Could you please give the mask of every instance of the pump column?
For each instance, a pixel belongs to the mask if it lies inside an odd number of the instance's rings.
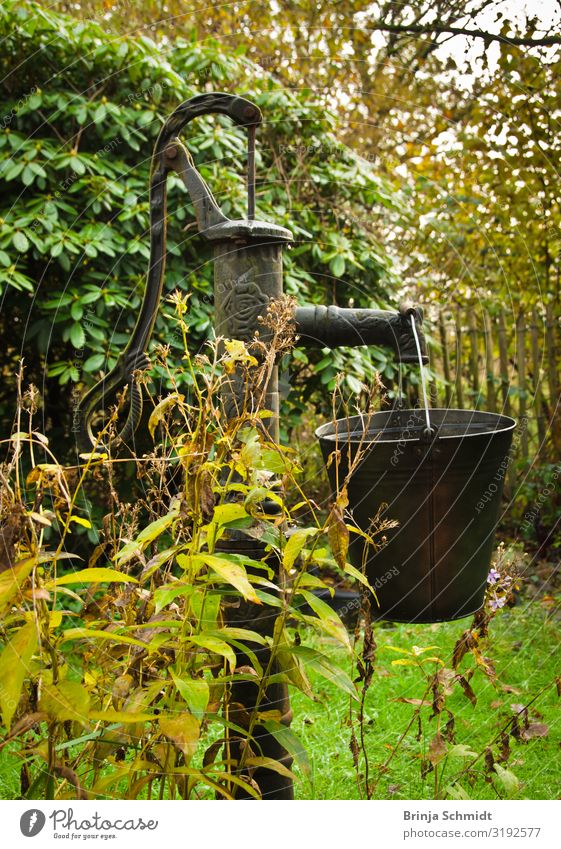
[[[206,230],[204,234],[207,239],[215,241],[214,258],[215,331],[218,337],[239,340],[250,343],[258,330],[260,339],[265,343],[271,338],[271,331],[262,325],[260,318],[265,315],[270,300],[279,298],[282,294],[282,248],[291,238],[291,233],[284,228],[258,221],[229,221]],[[235,417],[252,403],[252,399],[247,397],[247,387],[241,375],[234,374],[229,384],[224,388],[223,399],[225,414],[228,419]],[[279,432],[279,413],[278,370],[275,365],[266,391],[265,400],[261,405],[272,412],[274,417],[266,422],[272,438],[277,440]]]

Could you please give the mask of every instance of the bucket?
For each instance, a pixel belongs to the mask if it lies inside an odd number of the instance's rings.
[[[359,415],[323,425],[316,431],[333,489],[336,485],[336,462],[326,463],[333,451],[339,448],[338,481],[344,481],[351,461],[360,449],[364,454],[348,480],[349,508],[358,527],[367,533],[382,504],[380,518],[398,521],[398,526],[385,531],[386,543],[377,552],[357,534],[352,534],[348,557],[356,568],[361,568],[365,557],[367,576],[378,597],[379,607],[372,605],[372,614],[378,618],[397,621],[426,623],[453,620],[473,614],[483,603],[512,437],[516,422],[508,416],[472,410],[430,409],[431,434],[427,433],[425,411],[414,409],[395,409],[374,414],[367,422]]]

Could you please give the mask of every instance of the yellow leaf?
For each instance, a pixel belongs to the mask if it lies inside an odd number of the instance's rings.
[[[11,636],[0,656],[0,707],[3,724],[9,729],[14,714],[19,702],[21,692],[25,678],[29,671],[29,664],[37,645],[37,631],[35,622],[29,622]]]
[[[90,529],[92,526],[89,520],[83,518],[75,515],[69,516],[69,522],[73,522],[86,528]]]
[[[318,533],[317,528],[302,528],[293,532],[289,538],[283,552],[283,566],[286,571],[290,571],[301,552],[309,537]]]
[[[259,365],[257,359],[249,353],[244,342],[240,340],[224,340],[224,347],[227,353],[222,360],[227,373],[234,373],[236,363],[240,363],[251,367]]]
[[[212,517],[212,522],[220,526],[230,524],[228,523],[250,518],[244,506],[238,503],[230,503],[232,504],[217,505],[214,509]]]
[[[7,606],[23,584],[30,574],[37,561],[37,557],[30,557],[16,563],[13,567],[6,570],[0,574],[0,610]]]
[[[35,521],[45,526],[50,527],[52,523],[46,516],[33,511],[26,514],[26,515],[31,518]]]
[[[62,575],[44,585],[48,589],[57,586],[80,583],[110,583],[127,582],[138,583],[137,579],[131,576],[114,569],[101,567],[92,567]]]
[[[249,582],[245,568],[240,564],[228,560],[226,555],[223,557],[209,554],[204,553],[193,556],[193,563],[202,562],[211,568],[224,581],[232,585],[241,593],[244,598],[257,604],[262,604],[256,593],[255,589]]]
[[[156,405],[149,418],[148,427],[151,436],[153,439],[156,428],[164,418],[167,411],[174,406],[180,404],[184,401],[185,396],[178,393],[172,393]]]
[[[63,632],[61,643],[67,642],[71,640],[83,638],[86,639],[94,639],[109,640],[112,642],[141,647],[146,649],[146,644],[137,639],[116,633],[116,632],[108,630],[96,630],[83,627],[68,629]]]
[[[412,648],[412,652],[414,656],[418,656],[423,654],[425,652],[433,650],[438,649],[438,646],[433,645],[425,647],[419,647],[413,644]]]
[[[63,616],[62,612],[58,610],[53,610],[55,611],[50,611],[49,616],[49,629],[53,630],[57,628],[61,624]]]
[[[247,766],[266,769],[273,771],[285,777],[296,780],[295,774],[279,761],[269,758],[261,756],[248,757],[245,762]]]
[[[86,722],[88,717],[90,698],[89,694],[80,682],[64,680],[55,685],[42,685],[38,705],[39,710],[45,712],[54,719],[61,722],[66,720],[82,722]]]
[[[161,717],[159,720],[159,725],[161,732],[173,742],[175,746],[181,750],[186,758],[191,758],[194,754],[196,750],[200,732],[200,728],[198,720],[191,713],[185,713],[172,717]]]
[[[125,711],[118,711],[110,708],[103,711],[90,711],[88,715],[90,719],[97,721],[118,722],[124,724],[142,723],[152,721],[157,717],[147,713],[129,713]]]

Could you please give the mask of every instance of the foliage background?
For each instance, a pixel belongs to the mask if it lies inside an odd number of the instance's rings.
[[[25,355],[28,377],[43,389],[46,428],[68,436],[71,386],[81,392],[102,371],[111,368],[133,325],[143,289],[149,252],[147,191],[152,147],[163,120],[178,103],[203,89],[236,90],[256,100],[267,117],[258,144],[258,208],[260,217],[290,227],[296,238],[286,258],[285,289],[303,302],[385,306],[391,302],[396,281],[391,258],[376,237],[380,216],[399,215],[400,202],[396,191],[375,173],[371,165],[344,146],[335,136],[336,119],[309,90],[292,91],[246,57],[242,48],[231,52],[218,42],[179,38],[162,47],[146,36],[109,37],[102,24],[64,18],[42,6],[8,2],[0,12],[3,72],[1,88],[5,112],[2,129],[0,273],[2,331],[7,343],[2,352],[0,408],[5,428],[9,420],[15,363]],[[170,179],[170,198],[167,291],[180,286],[190,291],[190,328],[196,346],[212,332],[212,269],[208,245],[194,232],[192,211],[180,180]],[[201,119],[187,143],[227,216],[243,217],[245,207],[245,144],[243,134],[225,120]],[[307,356],[300,352],[291,408],[297,410],[303,384],[321,404],[321,387],[331,385],[342,355],[309,369]],[[354,390],[369,367],[365,351],[348,353],[348,381]],[[160,312],[154,342],[167,342],[170,326]],[[393,369],[380,350],[378,360],[391,377]],[[180,357],[181,340],[170,340]]]

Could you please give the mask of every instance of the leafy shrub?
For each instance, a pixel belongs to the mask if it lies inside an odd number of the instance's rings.
[[[135,459],[144,496],[134,503],[121,502],[115,487],[115,462],[100,443],[77,468],[60,465],[50,451],[48,439],[34,430],[35,390],[20,398],[17,428],[9,441],[12,448],[2,472],[0,525],[6,561],[0,574],[0,611],[4,645],[0,658],[0,707],[6,734],[3,745],[22,758],[21,795],[31,798],[87,798],[89,794],[133,798],[261,795],[264,771],[292,780],[291,761],[294,756],[305,773],[310,769],[304,751],[287,724],[288,685],[314,697],[305,668],[312,669],[356,699],[356,687],[346,672],[321,651],[303,644],[293,628],[313,628],[351,652],[350,637],[336,612],[312,591],[329,589],[316,570],[326,561],[328,540],[342,569],[367,587],[366,579],[346,561],[349,531],[337,502],[323,517],[306,498],[294,510],[305,509],[313,523],[285,535],[290,516],[280,489],[298,489],[295,452],[273,442],[266,429],[267,413],[251,402],[236,420],[226,421],[221,409],[220,395],[235,369],[256,394],[274,361],[293,339],[286,320],[293,311],[282,304],[270,307],[271,342],[252,353],[240,342],[225,342],[221,356],[215,343],[206,355],[184,356],[183,368],[172,368],[167,347],[158,348],[159,365],[167,374],[173,392],[153,407],[148,427],[156,442],[152,454]],[[92,524],[82,507],[84,489],[108,510],[99,529],[99,542],[84,565],[69,570],[76,557],[74,532]],[[186,300],[179,293],[173,297],[181,338],[187,339]],[[169,468],[180,469],[179,480],[170,488]],[[186,391],[182,370],[192,376]],[[99,438],[112,445],[109,432]],[[118,411],[106,427],[114,428]]]
[[[375,216],[396,209],[396,199],[367,163],[349,152],[334,136],[335,119],[316,103],[310,91],[288,92],[242,55],[209,40],[202,44],[181,39],[159,46],[146,37],[112,38],[95,22],[78,22],[34,3],[7,1],[0,11],[2,54],[1,188],[0,289],[3,299],[2,332],[9,345],[3,348],[0,414],[9,415],[18,358],[25,355],[28,378],[43,387],[45,428],[60,435],[68,428],[69,387],[83,387],[113,366],[133,324],[141,298],[149,254],[148,183],[151,151],[162,121],[179,102],[207,88],[235,90],[254,99],[264,110],[265,123],[258,136],[258,216],[290,227],[296,239],[286,258],[285,289],[302,301],[379,306],[388,300],[393,281],[391,262],[375,237]],[[192,339],[195,349],[208,337],[212,326],[212,268],[209,246],[189,228],[193,217],[182,183],[172,177],[170,183],[168,260],[166,282],[169,292],[179,286],[192,292],[190,304]],[[238,218],[245,214],[245,139],[226,119],[201,119],[187,142],[204,178],[208,180],[225,214]],[[310,391],[331,387],[343,354],[335,362],[301,352],[295,361],[292,400],[297,405],[302,385]],[[350,388],[369,371],[369,353],[353,351],[347,369]],[[155,341],[166,342],[166,324],[160,315],[156,326]],[[176,343],[172,355],[180,357],[181,345]],[[383,367],[392,374],[392,363],[383,361]]]

